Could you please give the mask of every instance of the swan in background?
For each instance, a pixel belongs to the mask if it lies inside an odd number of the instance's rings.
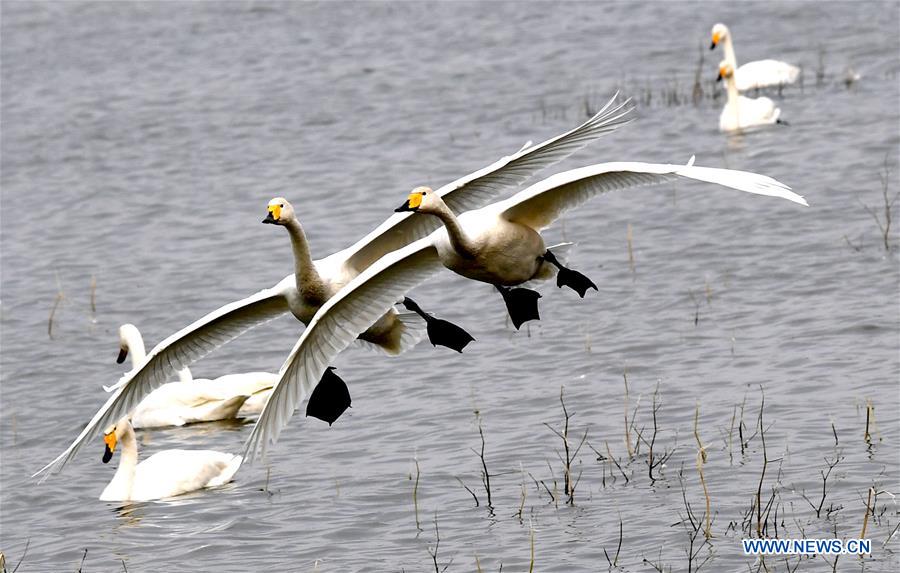
[[[798,79],[800,71],[798,67],[781,61],[770,59],[754,61],[738,66],[729,29],[723,23],[716,23],[712,29],[712,43],[710,49],[714,49],[718,44],[722,43],[725,54],[725,59],[735,71],[734,75],[736,86],[739,91],[792,84]]]
[[[278,378],[275,374],[260,372],[228,375],[214,380],[204,379],[193,379],[189,369],[185,368],[179,371],[179,382],[166,383],[153,391],[138,404],[131,416],[131,424],[135,429],[177,426],[193,423],[237,418],[251,397],[261,395],[263,405]],[[117,362],[122,363],[130,353],[133,368],[139,368],[146,357],[143,339],[137,327],[131,324],[124,324],[119,328],[120,348]],[[258,414],[262,409],[258,399],[246,410]]]
[[[719,73],[717,81],[725,80],[727,89],[727,101],[720,115],[719,130],[725,132],[736,131],[751,127],[780,123],[784,123],[779,120],[781,111],[769,97],[750,98],[739,94],[734,81],[734,69],[728,62],[723,60],[719,66]]]
[[[138,464],[138,450],[134,430],[128,418],[124,417],[112,427],[107,429],[104,436],[105,449],[102,461],[108,463],[119,445],[121,452],[121,458],[115,474],[100,496],[101,501],[147,501],[171,497],[200,489],[222,485],[230,481],[241,465],[242,458],[236,455],[207,450],[165,450],[154,454]]]
[[[201,358],[250,329],[289,312],[300,318],[313,316],[315,304],[305,304],[297,288],[301,277],[311,265],[336,288],[351,280],[384,255],[428,235],[438,226],[439,222],[405,213],[396,213],[367,235],[348,248],[300,268],[273,287],[219,308],[165,339],[152,350],[141,368],[126,375],[108,391],[114,392],[64,452],[33,475],[44,478],[60,470],[96,432],[116,421],[128,412],[145,396],[178,370]],[[616,93],[600,111],[578,127],[537,145],[527,145],[515,153],[440,188],[436,192],[453,208],[461,212],[485,206],[506,187],[518,185],[540,171],[564,159],[599,138],[630,122],[625,116],[631,111],[628,100],[618,103]],[[297,232],[295,246],[306,261],[309,257],[305,238]],[[412,317],[417,314],[411,310],[407,316]],[[298,260],[294,267],[302,266]]]
[[[245,446],[244,458],[251,461],[259,450],[274,442],[304,397],[308,395],[335,357],[353,341],[354,337],[413,288],[444,268],[472,279],[507,288],[535,278],[546,278],[563,268],[550,257],[539,232],[568,210],[578,207],[592,197],[610,191],[682,178],[699,180],[751,193],[782,198],[804,205],[806,201],[780,182],[765,176],[747,172],[693,166],[693,157],[687,165],[668,165],[631,162],[598,164],[557,174],[525,189],[508,199],[458,216],[440,195],[423,188],[415,190],[403,206],[418,212],[415,217],[440,220],[444,225],[428,236],[385,256],[348,284],[319,310],[294,347],[279,372],[280,377]]]

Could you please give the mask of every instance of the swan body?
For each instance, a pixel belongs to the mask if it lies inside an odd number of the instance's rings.
[[[264,398],[255,398],[253,404],[246,406],[250,398],[259,395],[267,397],[278,378],[272,373],[257,372],[227,375],[214,380],[202,379],[193,379],[188,367],[179,371],[179,381],[164,384],[147,395],[135,408],[131,417],[131,425],[135,428],[152,428],[173,426],[235,418],[243,414],[261,412],[259,401]],[[123,361],[129,353],[135,370],[141,366],[146,357],[143,339],[138,329],[133,324],[125,324],[119,328],[120,342],[119,362]]]
[[[721,43],[725,53],[725,59],[735,70],[735,84],[739,92],[775,86],[782,86],[795,83],[799,76],[800,71],[798,67],[785,62],[772,59],[754,61],[738,66],[730,31],[724,24],[718,23],[712,27],[712,39],[711,50]]]
[[[388,254],[350,282],[321,308],[303,333],[279,371],[280,377],[245,446],[244,459],[249,460],[275,440],[303,399],[308,396],[329,364],[369,324],[407,292],[444,268],[481,282],[514,285],[533,279],[548,278],[552,273],[539,231],[548,226],[565,211],[577,207],[592,197],[609,191],[685,178],[708,182],[751,193],[782,198],[804,205],[806,201],[778,181],[755,173],[693,166],[693,158],[686,166],[630,162],[598,164],[557,174],[526,189],[507,199],[457,217],[441,196],[425,188],[415,189],[403,207],[438,217],[444,225],[428,236]]]
[[[289,227],[295,261],[295,271],[270,288],[215,310],[160,342],[149,354],[141,367],[127,374],[108,390],[113,393],[66,450],[34,475],[47,476],[60,470],[78,452],[94,433],[116,421],[176,371],[205,356],[248,330],[289,312],[308,325],[323,304],[384,255],[426,236],[439,226],[439,222],[405,213],[396,213],[350,247],[313,262],[300,223]],[[631,110],[627,102],[616,103],[617,94],[598,113],[576,128],[536,145],[527,145],[517,152],[436,190],[453,209],[463,212],[484,206],[506,187],[520,184],[539,171],[560,161],[604,135],[631,121],[625,117]],[[422,334],[421,320],[414,312],[397,314],[389,305],[380,317],[374,317],[360,333],[362,339],[381,346],[385,351],[396,353],[415,343]],[[282,203],[278,201],[269,204],[271,218],[287,222],[290,218],[282,218]]]
[[[750,98],[739,94],[734,81],[734,68],[726,61],[721,61],[719,68],[719,78],[725,80],[728,94],[726,103],[720,115],[719,126],[720,131],[726,132],[737,131],[753,127],[773,124],[779,122],[781,111],[769,97]]]
[[[242,458],[236,455],[208,450],[185,450],[177,449],[161,451],[138,463],[138,452],[135,434],[128,417],[124,417],[114,427],[107,430],[104,440],[107,445],[103,460],[106,464],[112,457],[117,445],[121,450],[120,463],[113,478],[102,492],[99,499],[103,501],[146,501],[167,498],[209,487],[219,486],[229,482],[241,465]]]

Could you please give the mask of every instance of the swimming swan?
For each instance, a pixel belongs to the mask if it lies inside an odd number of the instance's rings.
[[[723,23],[716,23],[712,29],[712,43],[710,49],[714,49],[719,43],[724,43],[725,60],[735,69],[735,80],[736,86],[739,91],[791,84],[797,80],[800,71],[798,67],[784,62],[771,59],[754,61],[738,66],[729,29]]]
[[[719,66],[719,73],[717,81],[725,80],[727,87],[727,101],[720,115],[719,129],[724,132],[735,131],[757,126],[768,125],[776,123],[784,123],[779,120],[781,111],[769,97],[750,98],[739,94],[734,81],[734,69],[728,62],[723,60]]]
[[[751,193],[783,198],[806,206],[806,201],[780,182],[765,176],[747,172],[694,166],[693,159],[685,166],[630,162],[597,164],[557,174],[529,187],[506,200],[456,216],[452,208],[437,194],[420,187],[412,193],[404,206],[431,215],[415,217],[440,219],[444,226],[422,239],[387,255],[349,283],[319,310],[294,347],[279,372],[280,377],[245,446],[244,460],[252,460],[258,451],[274,441],[304,397],[308,395],[335,357],[352,342],[355,336],[410,290],[445,267],[466,277],[507,288],[531,279],[549,276],[558,266],[549,258],[539,231],[548,226],[565,211],[579,206],[595,195],[615,190],[685,178],[708,182]]]
[[[123,417],[115,426],[107,429],[104,436],[105,449],[102,461],[108,464],[118,446],[121,451],[121,460],[114,476],[100,496],[101,501],[147,501],[171,497],[208,487],[215,487],[229,482],[241,464],[242,458],[236,455],[207,450],[185,450],[179,449],[165,450],[154,454],[138,464],[138,450],[134,430],[127,417]]]
[[[264,372],[254,372],[227,375],[214,379],[194,379],[187,367],[179,371],[179,382],[169,382],[154,390],[138,404],[131,416],[131,424],[135,429],[177,426],[193,423],[230,419],[259,413],[278,378],[276,374]],[[145,359],[145,346],[139,330],[133,324],[125,324],[119,327],[120,349],[117,362],[122,363],[130,354],[133,367],[138,368]]]
[[[32,476],[43,475],[42,479],[60,470],[80,449],[94,433],[116,421],[129,411],[149,392],[163,383],[179,369],[199,359],[250,329],[289,312],[304,315],[311,309],[303,307],[296,285],[303,283],[298,276],[311,266],[336,286],[348,282],[384,255],[425,236],[438,227],[437,221],[402,213],[393,215],[373,231],[348,248],[306,265],[295,260],[296,271],[271,288],[219,308],[162,341],[152,350],[141,368],[128,374],[109,390],[114,392],[65,451]],[[537,145],[526,146],[517,152],[442,187],[437,191],[451,207],[461,212],[484,206],[506,187],[519,184],[541,170],[558,162],[604,135],[632,121],[625,117],[631,110],[628,100],[617,104],[617,93],[597,114],[576,128]],[[301,233],[296,233],[296,244],[305,261],[309,261],[308,249]]]

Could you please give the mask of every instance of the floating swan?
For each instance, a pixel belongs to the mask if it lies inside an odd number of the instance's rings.
[[[131,416],[131,423],[134,428],[152,428],[173,426],[235,418],[244,415],[259,414],[277,379],[277,375],[263,372],[227,375],[214,380],[193,378],[188,367],[179,371],[179,382],[166,383],[153,391],[138,404]],[[145,359],[145,347],[139,330],[133,324],[124,324],[119,328],[120,348],[117,362],[122,363],[130,354],[133,368],[139,368]],[[252,397],[254,402],[247,406]]]
[[[303,285],[303,278],[311,267],[321,277],[326,277],[334,292],[386,254],[427,235],[440,225],[437,221],[398,213],[389,218],[373,231],[348,248],[316,261],[311,261],[303,232],[292,233],[292,242],[303,260],[295,260],[296,272],[286,277],[275,286],[219,308],[162,341],[150,353],[140,369],[129,373],[108,391],[114,392],[69,447],[53,461],[34,474],[46,476],[59,471],[80,449],[93,433],[117,420],[131,409],[149,392],[163,383],[176,371],[199,359],[250,329],[289,312],[301,319],[311,319],[315,310],[311,304],[306,304],[296,285]],[[437,192],[454,210],[467,211],[485,205],[507,186],[518,185],[539,171],[562,160],[602,136],[631,121],[625,117],[631,110],[627,101],[616,104],[617,94],[594,116],[575,129],[536,145],[524,147],[516,153],[440,188]]]
[[[724,43],[725,58],[735,71],[735,81],[738,91],[744,91],[774,86],[781,86],[794,83],[799,76],[800,71],[798,67],[781,61],[770,59],[754,61],[738,66],[729,29],[723,23],[716,23],[712,29],[712,43],[710,49],[714,49],[719,43]]]
[[[781,111],[769,97],[750,98],[739,94],[734,82],[734,69],[728,62],[723,60],[719,66],[719,73],[717,81],[725,80],[727,88],[727,101],[720,116],[719,130],[724,132],[735,131],[757,126],[768,125],[776,123],[783,123],[779,119]]]
[[[244,457],[249,460],[262,448],[275,441],[304,396],[308,395],[334,358],[351,343],[354,337],[407,292],[445,267],[463,276],[500,287],[525,290],[517,285],[532,279],[549,277],[555,272],[565,270],[546,248],[539,231],[548,226],[565,211],[579,206],[595,195],[619,189],[685,178],[708,182],[751,193],[783,198],[806,206],[806,201],[780,182],[765,176],[747,172],[694,166],[693,159],[686,165],[668,165],[631,162],[598,164],[557,174],[534,185],[503,201],[457,216],[443,198],[424,187],[414,190],[403,207],[432,216],[414,215],[423,218],[438,218],[445,225],[426,237],[387,255],[349,283],[320,309],[303,333],[279,371],[280,377],[245,446]],[[579,273],[577,277],[563,274],[557,282],[582,289],[590,280]],[[536,315],[536,296],[533,310]]]
[[[230,481],[241,464],[242,458],[236,455],[207,450],[187,450],[177,449],[161,451],[138,463],[138,450],[134,430],[127,417],[123,417],[117,424],[105,431],[104,441],[106,445],[102,461],[108,463],[119,445],[121,452],[121,460],[113,478],[102,492],[99,499],[103,501],[147,501],[171,497],[200,489],[222,485]]]

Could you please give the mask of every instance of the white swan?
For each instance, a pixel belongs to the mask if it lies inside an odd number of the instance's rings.
[[[258,372],[227,375],[213,380],[193,378],[188,367],[179,371],[179,382],[166,383],[153,391],[138,404],[131,416],[131,424],[135,429],[177,426],[193,423],[229,419],[260,412],[277,379],[277,374]],[[139,330],[133,324],[125,324],[119,327],[120,349],[117,362],[122,363],[129,354],[134,368],[139,368],[145,359],[145,347]],[[254,403],[246,407],[252,397]]]
[[[712,43],[710,49],[714,49],[719,43],[723,44],[726,60],[735,70],[735,79],[736,87],[740,91],[792,84],[798,79],[800,71],[798,67],[779,60],[769,59],[754,61],[738,66],[729,29],[723,23],[716,23],[712,29]]]
[[[728,62],[723,60],[719,66],[719,73],[717,81],[725,80],[727,88],[727,101],[720,115],[719,129],[724,132],[737,131],[751,127],[781,123],[779,120],[781,111],[769,97],[750,98],[739,94],[734,81],[734,69]]]
[[[200,489],[222,485],[230,481],[241,464],[242,458],[236,455],[207,450],[185,450],[177,449],[161,451],[138,463],[138,450],[134,431],[127,417],[123,417],[115,426],[107,429],[103,438],[106,445],[102,461],[108,463],[119,445],[121,452],[121,458],[115,474],[100,496],[101,501],[147,501],[171,497]]]
[[[354,337],[407,292],[445,267],[466,277],[506,288],[531,279],[548,277],[560,265],[549,257],[539,231],[548,226],[566,210],[577,207],[595,195],[619,189],[685,178],[708,182],[751,193],[783,198],[806,206],[806,201],[780,182],[765,176],[747,172],[693,166],[693,157],[687,165],[667,165],[630,162],[598,164],[557,174],[534,185],[503,201],[457,216],[439,195],[421,187],[412,193],[403,207],[438,217],[444,226],[425,238],[387,255],[348,284],[319,310],[280,369],[280,379],[247,442],[244,453],[245,461],[274,441],[304,397],[308,394],[336,356],[351,343]]]
[[[126,375],[110,390],[114,392],[67,449],[33,476],[47,476],[58,471],[74,456],[93,433],[117,420],[132,408],[148,393],[180,369],[199,359],[248,330],[290,311],[300,319],[313,317],[313,305],[306,304],[297,288],[311,269],[321,277],[326,277],[333,291],[356,276],[384,255],[427,235],[440,224],[435,221],[405,213],[392,215],[376,229],[348,248],[316,261],[311,260],[304,236],[299,228],[291,236],[294,247],[296,273],[286,277],[275,286],[219,308],[165,339],[152,350],[141,368]],[[524,147],[516,153],[442,187],[437,191],[451,207],[463,212],[485,205],[506,187],[519,184],[541,170],[560,161],[602,136],[631,121],[624,117],[632,110],[627,101],[616,103],[617,94],[596,114],[577,128],[537,145]]]

